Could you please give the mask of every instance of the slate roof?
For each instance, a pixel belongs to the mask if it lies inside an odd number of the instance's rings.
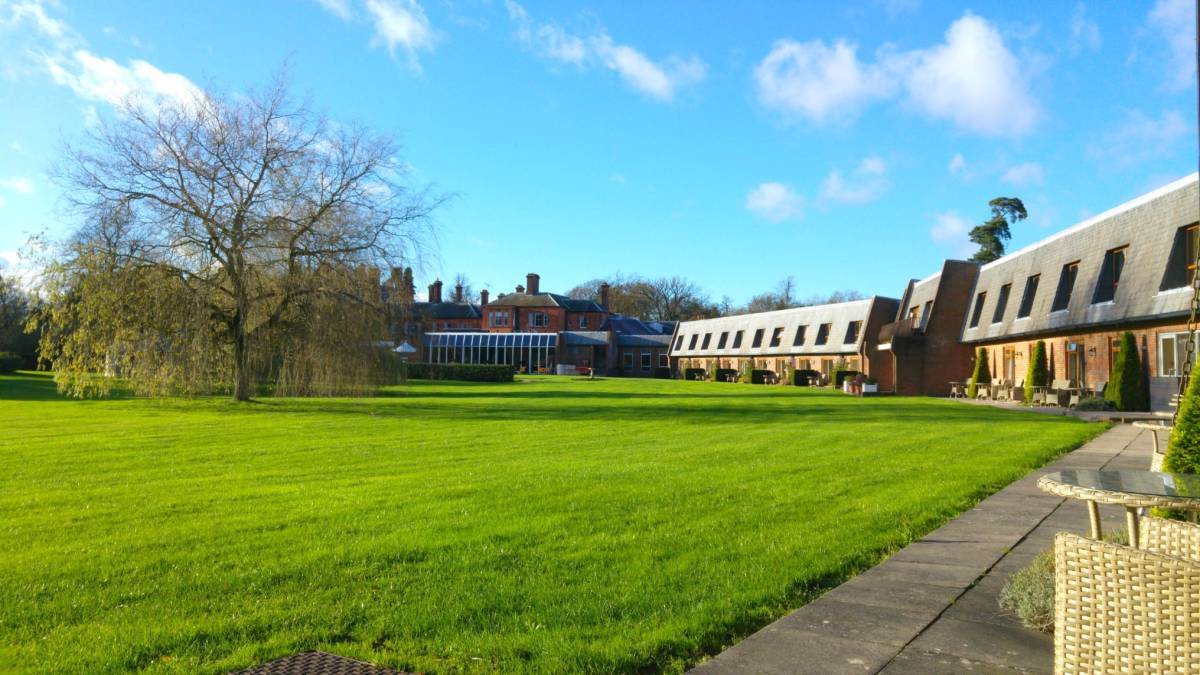
[[[479,318],[483,315],[479,306],[468,303],[440,302],[442,303],[416,302],[413,305],[413,313],[417,316],[436,319],[462,319]]]
[[[605,330],[612,330],[619,334],[658,335],[669,334],[673,332],[674,324],[669,322],[646,322],[641,319],[614,314],[607,317],[600,329]],[[664,323],[671,323],[664,330]]]
[[[608,334],[603,331],[564,331],[562,334],[564,344],[575,346],[606,346]]]
[[[1191,296],[1188,286],[1167,278],[1168,261],[1175,251],[1178,229],[1200,220],[1200,197],[1197,174],[1192,174],[981,267],[961,334],[964,342],[981,342],[1183,316],[1189,311]],[[1106,252],[1127,245],[1123,270],[1113,301],[1095,302]],[[1066,310],[1051,311],[1064,265],[1078,261],[1078,271]],[[1016,318],[1027,282],[1032,274],[1041,275],[1028,318]],[[1002,287],[1011,284],[1001,321],[992,322]],[[970,327],[979,292],[986,292],[977,327]]]
[[[491,301],[488,306],[511,307],[561,307],[573,312],[601,312],[605,311],[599,304],[591,300],[574,299],[563,295],[552,293],[544,293],[532,294],[515,292],[506,294]]]
[[[747,356],[846,354],[857,352],[867,332],[867,323],[873,302],[899,303],[894,299],[877,296],[856,301],[804,307],[710,319],[680,322],[675,335],[684,339],[679,346],[672,345],[671,355],[685,357],[708,356],[742,357]],[[849,343],[844,342],[849,325],[852,321],[862,321],[856,340]],[[816,344],[819,326],[826,323],[832,324],[826,343],[822,345]],[[792,346],[798,327],[807,326],[803,345]],[[779,347],[770,347],[771,338],[775,328],[784,328]],[[755,332],[760,329],[764,331],[762,345],[756,348],[752,346]],[[744,331],[740,348],[733,348],[734,336],[738,330]],[[722,332],[729,332],[725,349],[718,349],[719,337]],[[703,337],[706,333],[711,335],[708,349],[703,349]],[[695,349],[690,349],[691,335],[699,335]]]
[[[617,339],[618,346],[623,347],[644,347],[663,348],[668,347],[671,343],[672,335],[648,334],[618,334]]]

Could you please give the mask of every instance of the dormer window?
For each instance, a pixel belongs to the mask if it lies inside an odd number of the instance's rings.
[[[770,343],[770,348],[779,347],[781,344],[784,327],[778,327],[773,330],[773,332]]]
[[[732,348],[736,349],[741,347],[742,342],[743,338],[744,332],[743,330],[738,330],[735,334],[733,343]]]
[[[832,324],[828,323],[824,323],[819,326],[815,344],[819,346],[827,343]]]
[[[1051,309],[1052,312],[1062,311],[1068,309],[1074,285],[1077,275],[1079,262],[1075,261],[1064,265],[1060,274],[1059,283]]]
[[[986,300],[986,291],[978,293],[972,313],[972,315],[969,327],[974,328],[978,326],[982,314],[983,306]]]
[[[1114,301],[1117,289],[1119,285],[1125,262],[1127,247],[1120,247],[1106,252],[1095,291],[1093,295],[1092,304],[1095,304]]]
[[[1200,251],[1200,225],[1194,224],[1178,228],[1160,287],[1160,291],[1190,286],[1193,282],[1196,274],[1196,269],[1197,256]]]
[[[1011,290],[1011,284],[1006,284],[1001,287],[992,319],[993,324],[1002,322]]]
[[[677,351],[681,350],[684,339],[685,336],[681,334],[677,336],[675,347],[676,352]]]
[[[793,346],[799,346],[803,345],[805,340],[806,326],[802,325],[797,328],[794,338],[793,342]]]
[[[1023,293],[1017,316],[1018,319],[1022,318],[1026,318],[1030,316],[1034,300],[1035,300],[1040,279],[1040,275],[1035,274],[1028,277]]]
[[[844,340],[844,344],[851,344],[857,342],[861,327],[863,321],[851,321],[848,325]]]
[[[760,348],[763,340],[765,329],[757,329],[753,339],[752,348]]]
[[[708,349],[710,344],[711,338],[712,333],[705,333],[702,342],[701,349],[706,350]]]
[[[728,331],[725,331],[720,334],[718,342],[717,349],[725,349],[729,335]]]
[[[690,339],[688,349],[690,351],[695,349],[699,335],[700,334],[693,334]]]

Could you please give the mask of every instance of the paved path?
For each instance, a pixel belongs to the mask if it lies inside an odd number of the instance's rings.
[[[1008,574],[1027,564],[1037,553],[1050,546],[1057,530],[1086,533],[1088,520],[1084,503],[1050,496],[1037,489],[1036,480],[1047,472],[1069,468],[1149,469],[1151,450],[1149,432],[1120,424],[1093,441],[1002,489],[969,511],[866,572],[764,628],[693,670],[698,675],[729,673],[890,673],[1051,673],[1053,657],[1053,637],[1025,629],[1015,617],[1000,610],[996,600]],[[1109,529],[1124,526],[1124,509],[1101,506],[1101,512]]]

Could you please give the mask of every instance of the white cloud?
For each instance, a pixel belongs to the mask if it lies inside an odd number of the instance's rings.
[[[1192,133],[1192,129],[1179,112],[1172,110],[1164,111],[1156,117],[1135,109],[1126,113],[1125,119],[1110,129],[1100,134],[1086,147],[1086,156],[1104,166],[1121,168],[1133,166],[1181,151],[1180,141]]]
[[[832,202],[846,204],[861,204],[874,201],[883,195],[890,187],[890,183],[886,177],[887,163],[879,156],[869,156],[861,161],[848,177],[844,176],[840,169],[834,169],[823,182],[820,191],[821,202]]]
[[[1039,111],[1029,92],[1016,57],[1006,48],[998,31],[981,17],[968,13],[952,24],[945,34],[945,43],[915,54],[915,65],[905,81],[909,102],[932,117],[950,120],[960,128],[989,136],[1020,136],[1031,130],[1038,119]]]
[[[1194,0],[1158,0],[1148,16],[1147,24],[1164,42],[1169,54],[1169,62],[1165,69],[1169,74],[1168,87],[1173,90],[1182,90],[1192,86],[1196,77],[1196,45],[1195,41],[1196,11]]]
[[[960,153],[956,153],[949,162],[947,168],[950,174],[954,175],[965,174],[967,168],[965,157]]]
[[[660,61],[655,61],[634,47],[618,43],[603,30],[585,38],[575,34],[554,23],[534,24],[523,6],[513,0],[506,0],[505,5],[519,41],[529,50],[551,60],[583,68],[593,64],[616,72],[627,85],[662,102],[672,100],[680,89],[698,83],[706,77],[707,65],[697,57],[672,55]]]
[[[1041,165],[1035,162],[1027,162],[1009,168],[1002,176],[1003,181],[1016,186],[1025,187],[1033,185],[1041,185],[1044,181],[1044,171]]]
[[[24,194],[32,194],[34,191],[34,183],[29,177],[17,176],[16,177],[0,178],[0,188],[9,190]]]
[[[780,222],[799,218],[802,213],[803,199],[788,186],[778,182],[764,182],[752,189],[747,195],[745,202],[745,207],[752,212],[771,222]]]
[[[50,17],[46,14],[42,4],[38,2],[17,2],[10,5],[11,11],[8,19],[0,19],[0,25],[7,24],[15,25],[23,23],[29,23],[33,25],[36,31],[47,37],[56,39],[66,37],[69,32],[67,25],[61,21]]]
[[[367,0],[366,8],[375,27],[375,35],[372,41],[372,45],[384,45],[394,58],[398,46],[406,52],[411,68],[419,72],[421,68],[417,56],[419,51],[432,51],[436,41],[436,35],[421,5],[414,0]]]
[[[327,11],[335,15],[344,21],[351,19],[351,12],[349,0],[317,0],[318,3]]]
[[[903,14],[916,12],[920,8],[921,0],[878,0],[883,4],[885,11],[891,19]]]
[[[931,238],[934,243],[947,249],[957,258],[966,258],[973,254],[977,246],[969,240],[969,233],[973,226],[968,220],[952,211],[935,215],[935,221],[929,232]]]
[[[129,101],[154,106],[166,103],[187,106],[203,96],[202,91],[186,77],[177,73],[168,73],[145,61],[134,59],[126,67],[109,58],[98,56],[86,50],[81,49],[75,51],[69,58],[47,57],[46,66],[55,82],[71,88],[80,96],[86,99],[103,101],[117,107]]]
[[[893,98],[903,91],[903,101],[911,108],[934,118],[948,120],[961,129],[989,136],[1019,136],[1031,130],[1039,117],[1038,107],[1029,92],[1021,63],[1006,47],[998,31],[984,19],[968,12],[948,27],[944,42],[927,49],[904,52],[881,51],[873,63],[859,60],[856,45],[840,39],[829,46],[821,40],[804,43],[780,39],[755,70],[754,76],[760,102],[767,108],[818,124],[850,121],[873,102]]]
[[[818,124],[847,121],[855,117],[872,101],[889,96],[894,88],[892,82],[884,76],[879,67],[861,63],[857,56],[857,46],[840,39],[831,46],[820,40],[803,43],[785,39],[776,42],[772,49],[754,71],[759,100],[765,106],[792,116],[804,117]]]
[[[15,152],[22,153],[24,152],[22,144],[19,141],[15,140],[10,144],[10,148]]]
[[[1098,24],[1087,17],[1086,6],[1080,1],[1075,6],[1070,19],[1068,48],[1071,53],[1077,54],[1085,50],[1096,51],[1101,47],[1101,37]]]

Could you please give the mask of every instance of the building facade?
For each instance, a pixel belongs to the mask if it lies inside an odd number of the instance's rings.
[[[1069,381],[1073,386],[1099,390],[1107,383],[1123,331],[1133,331],[1149,384],[1152,409],[1165,410],[1171,394],[1177,390],[1187,336],[1185,323],[1190,311],[1200,231],[1200,193],[1196,173],[1110,210],[980,268],[962,330],[962,343],[986,349],[993,378],[1022,385],[1034,343],[1045,340],[1053,379]]]
[[[813,370],[829,376],[838,361],[844,361],[848,368],[878,379],[882,388],[893,389],[892,374],[890,357],[880,353],[877,336],[881,327],[894,319],[899,304],[898,300],[876,296],[856,301],[684,322],[679,324],[669,353],[677,372],[682,372],[689,368],[740,370],[750,360],[755,369],[772,371],[782,376],[785,370]]]

